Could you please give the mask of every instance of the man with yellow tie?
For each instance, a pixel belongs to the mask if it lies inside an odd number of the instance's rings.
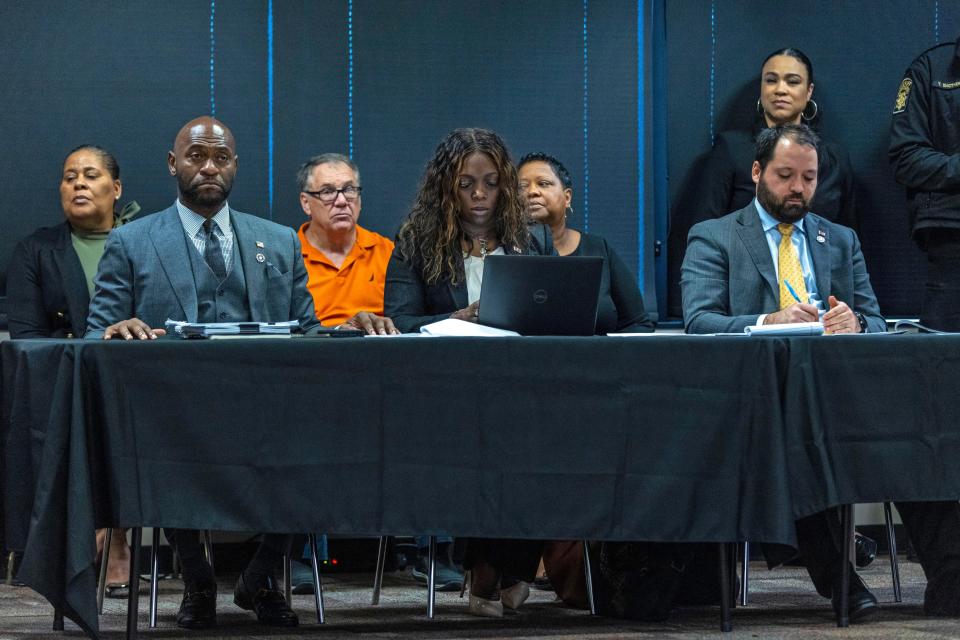
[[[817,186],[818,162],[816,134],[807,126],[790,124],[767,129],[759,134],[752,174],[757,196],[747,207],[722,218],[703,222],[691,228],[681,278],[684,319],[687,333],[739,332],[753,324],[816,322],[821,314],[825,330],[832,333],[885,332],[885,324],[870,284],[858,238],[852,229],[829,222],[807,210]]]
[[[685,326],[688,333],[742,332],[746,326],[776,323],[815,322],[821,313],[825,330],[832,333],[885,332],[885,328],[855,232],[807,211],[817,185],[818,163],[816,134],[805,125],[788,124],[766,129],[758,135],[752,174],[757,196],[747,207],[721,218],[701,222],[690,229],[681,278]],[[926,614],[960,617],[960,506],[956,501],[919,503],[897,502],[896,506],[919,555],[928,581],[924,604]],[[832,599],[834,609],[838,609],[841,560],[838,519],[833,511],[816,514],[796,521],[798,546],[818,593]],[[856,573],[851,571],[848,612],[851,623],[865,618],[878,610],[877,602]]]

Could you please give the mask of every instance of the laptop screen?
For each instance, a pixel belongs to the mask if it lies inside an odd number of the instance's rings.
[[[478,319],[480,324],[516,331],[522,335],[594,335],[603,262],[601,257],[575,257],[508,255],[490,255],[485,258]]]

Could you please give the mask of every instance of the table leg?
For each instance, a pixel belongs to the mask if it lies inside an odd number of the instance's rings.
[[[139,586],[140,558],[142,546],[142,529],[138,527],[131,529],[130,585],[128,597],[127,625],[126,636],[127,640],[134,640],[137,636],[138,611],[139,605]]]
[[[721,632],[732,632],[731,613],[730,566],[728,556],[728,548],[727,543],[721,543],[718,545],[719,553],[720,577],[721,585]]]

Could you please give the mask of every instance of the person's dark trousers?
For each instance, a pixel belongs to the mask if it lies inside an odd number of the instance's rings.
[[[795,524],[797,533],[798,550],[803,558],[808,572],[817,591],[821,595],[828,598],[832,596],[833,584],[840,578],[842,570],[841,537],[842,539],[839,516],[836,510],[831,509],[797,520]]]
[[[926,240],[926,249],[928,261],[928,271],[922,304],[920,323],[936,330],[956,332],[960,331],[960,229],[934,229],[929,231]]]
[[[929,584],[935,584],[945,576],[955,577],[960,574],[960,503],[953,501],[943,502],[896,502],[895,505],[919,558]]]
[[[190,588],[213,582],[214,577],[209,565],[204,558],[198,531],[194,530],[174,529],[165,528],[164,532],[173,549],[177,552],[184,574],[184,581]],[[244,571],[248,584],[257,584],[268,576],[272,576],[281,563],[283,555],[289,553],[292,536],[287,534],[264,534],[260,545]]]

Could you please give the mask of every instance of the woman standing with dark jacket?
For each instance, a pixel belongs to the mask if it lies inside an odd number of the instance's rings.
[[[692,223],[722,216],[746,206],[754,198],[755,188],[750,172],[754,160],[756,135],[765,128],[788,123],[805,123],[815,127],[821,115],[818,105],[812,97],[814,88],[812,63],[802,51],[791,47],[772,52],[762,64],[756,119],[752,128],[726,131],[719,134],[706,161],[706,168],[691,201],[685,205],[692,216]],[[831,221],[856,229],[859,224],[855,203],[854,178],[848,152],[836,142],[823,141],[818,153],[819,165],[817,190],[811,203],[811,211]]]

